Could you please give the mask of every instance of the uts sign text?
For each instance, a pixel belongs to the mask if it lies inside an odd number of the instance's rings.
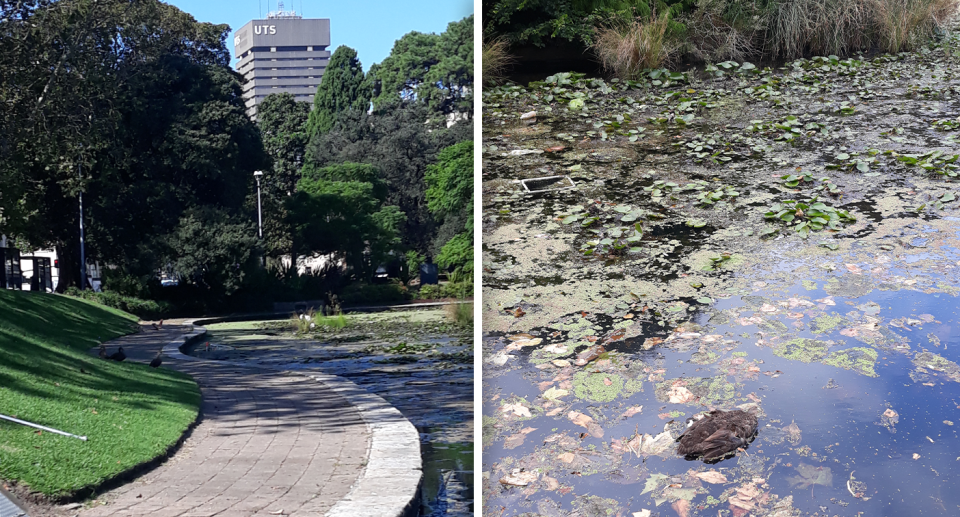
[[[256,35],[266,34],[270,34],[272,35],[277,33],[276,26],[274,25],[255,25],[254,30]]]

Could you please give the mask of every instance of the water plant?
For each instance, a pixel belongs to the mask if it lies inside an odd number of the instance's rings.
[[[806,238],[810,231],[819,231],[827,228],[831,230],[839,230],[842,224],[855,222],[856,220],[848,211],[834,208],[820,201],[816,197],[800,201],[794,200],[786,200],[773,204],[764,215],[765,218],[779,220],[792,227],[801,237]]]

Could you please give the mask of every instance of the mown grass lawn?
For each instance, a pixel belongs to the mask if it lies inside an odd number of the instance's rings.
[[[186,375],[163,368],[152,369],[142,364],[105,361],[87,354],[88,349],[97,345],[98,337],[104,341],[133,332],[137,317],[113,309],[70,297],[40,293],[0,290],[0,413],[89,438],[86,442],[0,420],[0,478],[26,485],[30,490],[57,498],[73,495],[90,488],[136,465],[154,459],[176,442],[196,417],[200,402],[199,386]]]

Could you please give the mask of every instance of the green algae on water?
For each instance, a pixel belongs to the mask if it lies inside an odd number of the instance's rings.
[[[574,393],[579,399],[590,400],[596,402],[609,402],[613,400],[620,394],[624,387],[624,379],[620,375],[614,374],[603,373],[577,372],[573,378],[573,383]]]
[[[774,354],[787,359],[800,361],[805,363],[809,363],[823,359],[827,354],[829,344],[823,341],[804,338],[799,338],[784,343],[774,349]]]
[[[821,334],[830,332],[847,321],[844,318],[834,312],[833,314],[826,314],[819,316],[813,320],[811,328],[814,334]]]
[[[847,349],[833,352],[823,360],[824,364],[853,371],[862,375],[870,377],[876,377],[875,366],[878,355],[877,351],[870,348],[860,347],[855,347]]]

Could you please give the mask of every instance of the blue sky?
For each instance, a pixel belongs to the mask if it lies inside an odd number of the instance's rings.
[[[295,10],[306,18],[331,18],[331,51],[342,44],[356,49],[365,70],[387,57],[395,41],[410,31],[441,33],[450,22],[457,21],[474,12],[474,0],[415,0],[404,2],[393,0],[358,0],[347,2],[336,2],[312,0],[285,0],[284,11]],[[194,16],[200,22],[227,23],[234,31],[253,19],[265,18],[267,12],[277,10],[277,0],[163,0]],[[233,32],[226,41],[232,54]]]

